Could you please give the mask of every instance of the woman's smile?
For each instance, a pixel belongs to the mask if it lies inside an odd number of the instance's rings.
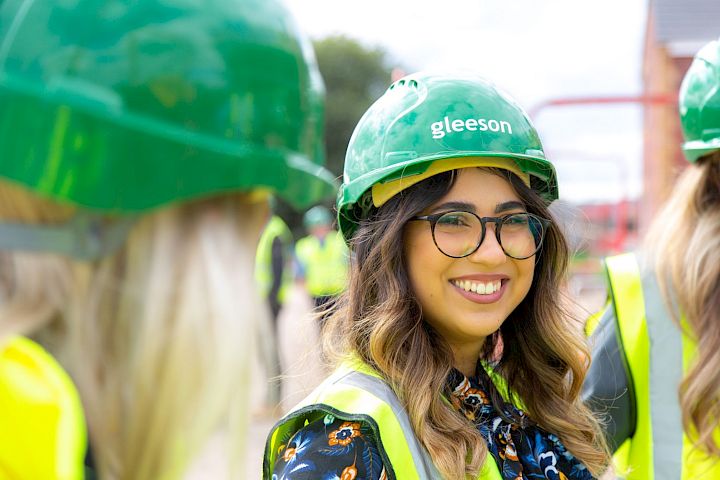
[[[473,302],[483,304],[489,304],[494,303],[501,299],[507,287],[509,279],[506,275],[468,275],[466,276],[451,279],[449,283],[455,288],[462,297]]]

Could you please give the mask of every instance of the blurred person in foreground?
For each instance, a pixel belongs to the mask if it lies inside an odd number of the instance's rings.
[[[207,473],[214,478],[244,478],[243,458],[248,416],[250,366],[256,327],[261,318],[252,275],[258,238],[269,216],[268,195],[274,193],[301,209],[335,193],[332,176],[322,168],[322,84],[310,46],[283,5],[274,0],[169,1],[103,2],[7,1],[0,3],[0,433],[0,477],[27,480],[98,478],[105,480],[171,480],[185,477],[213,434],[226,436],[227,474]]]
[[[720,41],[712,41],[699,51],[684,78],[679,93],[680,118],[684,137],[683,151],[690,164],[680,177],[669,199],[653,222],[647,235],[647,246],[641,254],[626,254],[608,258],[605,264],[609,281],[610,301],[593,333],[594,356],[583,394],[590,406],[608,418],[608,437],[616,452],[617,472],[629,479],[720,479]]]
[[[559,301],[569,256],[567,245],[547,206],[559,196],[554,165],[546,158],[537,132],[520,105],[490,82],[474,75],[447,75],[422,72],[401,78],[362,116],[349,142],[337,205],[340,229],[351,248],[350,284],[332,309],[324,330],[324,348],[338,368],[274,427],[265,446],[264,479],[304,480],[326,478],[365,480],[392,479],[587,480],[602,472],[609,459],[599,425],[578,397],[588,358],[585,342]]]
[[[333,228],[333,218],[329,209],[321,205],[317,205],[306,212],[303,218],[303,224],[309,234],[298,241],[295,247],[296,281],[302,285],[312,299],[316,309],[321,312],[325,311],[334,301],[338,294],[345,290],[347,286],[349,260],[347,247],[341,234]],[[326,316],[321,313],[321,324]]]

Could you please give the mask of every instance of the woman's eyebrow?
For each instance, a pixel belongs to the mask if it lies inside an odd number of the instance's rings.
[[[465,202],[451,201],[452,202],[447,202],[434,206],[432,209],[433,212],[441,211],[456,210],[474,212],[476,210],[474,205]]]
[[[495,213],[498,213],[506,211],[519,209],[524,211],[526,208],[525,204],[519,201],[510,201],[497,204],[495,208]]]

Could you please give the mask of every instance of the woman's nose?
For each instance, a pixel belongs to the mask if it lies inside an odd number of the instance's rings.
[[[479,263],[491,266],[495,266],[503,264],[507,259],[506,255],[495,234],[495,226],[488,225],[485,233],[485,236],[477,250],[468,256],[469,260],[475,263]]]

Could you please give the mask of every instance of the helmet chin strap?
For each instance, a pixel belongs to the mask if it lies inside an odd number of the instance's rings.
[[[0,223],[0,250],[6,250],[49,253],[61,254],[78,260],[89,261],[96,260],[114,253],[125,241],[138,216],[134,215],[111,218],[87,211],[80,211],[66,223],[57,225],[43,225]]]

